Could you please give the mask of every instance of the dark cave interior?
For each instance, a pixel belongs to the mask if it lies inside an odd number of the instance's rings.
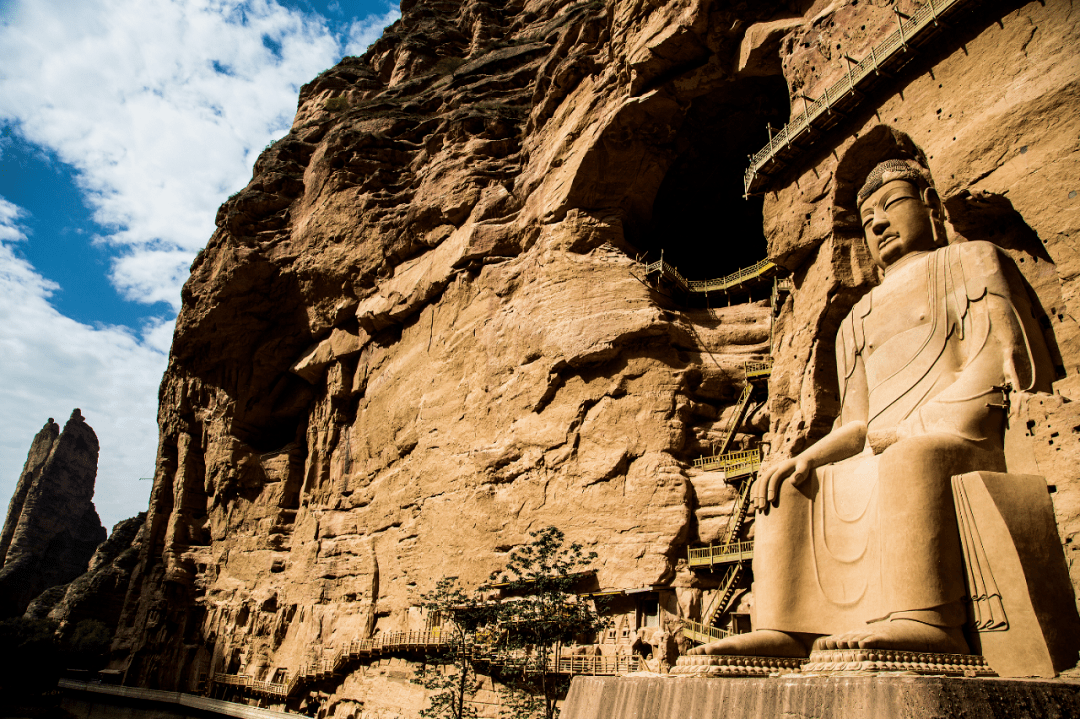
[[[687,279],[700,280],[724,276],[766,258],[766,246],[762,225],[762,197],[743,198],[743,177],[749,155],[761,149],[768,141],[768,124],[777,129],[787,122],[789,107],[786,83],[781,76],[747,78],[729,83],[714,92],[695,99],[682,125],[676,143],[676,155],[655,197],[651,217],[630,239],[648,262],[658,260],[662,249],[666,261],[676,266]]]

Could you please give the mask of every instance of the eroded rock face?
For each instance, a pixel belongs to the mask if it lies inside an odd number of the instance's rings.
[[[835,46],[831,33],[849,32],[855,54],[884,33],[893,5],[882,2],[538,2],[504,4],[414,2],[363,58],[348,58],[303,88],[293,129],[259,158],[251,183],[218,211],[217,230],[193,265],[161,394],[159,459],[145,531],[114,650],[129,655],[127,683],[187,690],[202,671],[245,673],[266,680],[370,632],[421,628],[409,607],[445,573],[476,585],[533,529],[553,523],[597,553],[598,582],[608,588],[679,587],[672,615],[696,614],[702,584],[679,561],[688,543],[717,539],[731,510],[732,489],[689,466],[722,436],[743,381],[743,362],[766,357],[777,338],[771,402],[753,408],[732,449],[750,446],[768,429],[774,456],[784,456],[824,433],[837,409],[832,345],[837,323],[877,277],[862,246],[836,207],[845,133],[822,139],[793,178],[780,178],[764,200],[739,197],[745,157],[767,141],[766,122],[783,122],[792,110],[784,85],[808,92],[843,71],[838,54],[813,55],[807,32]],[[1000,136],[1004,116],[1019,133],[1043,111],[1058,138],[1042,153],[1062,187],[1076,151],[1052,150],[1070,131],[1073,20],[1063,2],[997,8],[1005,28],[981,21],[965,31],[965,49],[980,48],[984,60],[967,60],[955,40],[925,67],[898,78],[897,97],[875,99],[846,128],[850,135],[891,119],[923,144],[948,202],[968,188],[1010,193],[1015,210],[1046,245],[1032,283],[1055,312],[1073,293],[1065,267],[1074,213],[1034,202],[1040,177],[1020,174],[1008,151],[989,153],[982,136]],[[775,326],[766,297],[710,298],[711,307],[694,309],[645,285],[636,255],[661,250],[694,280],[724,275],[765,256],[792,271],[797,286]],[[330,712],[377,708],[386,716],[414,716],[423,696],[401,681],[407,669],[385,668],[318,687]],[[988,57],[997,42],[1020,43],[1021,27],[1041,28],[1025,46],[1032,69],[1016,70]],[[965,92],[964,117],[937,119],[938,100]],[[1076,362],[1064,318],[1053,324],[1069,373]],[[968,125],[977,154],[950,140]],[[964,227],[986,225],[976,211]],[[822,61],[834,76],[817,78]]]
[[[116,646],[133,652],[128,682],[182,688],[200,671],[246,672],[265,677],[370,631],[410,628],[409,607],[447,571],[480,583],[532,529],[553,523],[598,553],[599,582],[605,587],[634,588],[670,581],[687,542],[698,538],[687,460],[710,451],[739,392],[745,361],[767,356],[771,313],[764,296],[749,304],[689,311],[646,287],[626,234],[645,235],[661,182],[673,197],[697,180],[664,175],[695,144],[678,129],[697,96],[734,105],[748,87],[734,70],[740,50],[739,22],[793,14],[788,5],[600,3],[528,2],[494,10],[482,3],[416,2],[363,58],[350,58],[303,88],[293,130],[259,158],[252,183],[220,209],[217,231],[193,265],[162,390],[160,455],[145,539]],[[774,109],[763,100],[730,123],[741,134]],[[722,275],[739,267],[732,263],[698,268],[703,276]],[[679,240],[690,248],[709,237]]]
[[[106,534],[92,502],[97,465],[98,443],[95,433],[86,423],[79,410],[75,409],[62,432],[51,418],[35,438],[11,502],[0,543],[0,617],[21,614],[32,599],[50,587],[65,584],[86,571],[88,561]]]
[[[70,633],[80,621],[91,619],[102,622],[112,631],[117,627],[126,595],[131,571],[137,562],[146,513],[118,522],[106,540],[97,547],[85,572],[70,583],[53,587],[38,595],[27,607],[26,616],[39,619],[49,618],[58,622],[58,630],[63,634]]]

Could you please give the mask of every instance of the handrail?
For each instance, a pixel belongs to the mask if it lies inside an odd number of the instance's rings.
[[[734,542],[726,544],[714,544],[706,547],[687,550],[689,563],[694,564],[710,563],[710,560],[722,559],[731,556],[752,553],[754,543],[752,539],[740,542]]]
[[[734,595],[735,587],[743,569],[742,562],[730,566],[721,587],[718,588],[708,609],[704,614],[702,622],[689,622],[689,626],[684,627],[683,633],[687,638],[700,643],[706,643],[712,640],[722,639],[734,633],[711,625],[716,615],[726,613],[728,604]]]
[[[906,52],[911,41],[923,30],[932,24],[936,25],[940,16],[954,7],[963,4],[967,0],[930,0],[918,9],[905,21],[900,21],[898,15],[898,28],[877,45],[858,63],[850,65],[842,78],[826,88],[819,99],[805,105],[803,112],[770,137],[769,142],[750,158],[748,169],[744,172],[744,188],[746,193],[751,192],[758,171],[781,150],[788,146],[798,136],[809,129],[813,122],[823,115],[832,113],[837,100],[857,91],[861,82],[870,75],[880,72],[881,65],[900,52]]]
[[[693,466],[700,469],[709,470],[719,469],[723,471],[751,465],[761,465],[761,449],[753,449],[705,457],[701,457],[693,460]]]
[[[554,673],[577,675],[616,675],[634,672],[639,670],[641,666],[640,658],[636,655],[594,656],[572,656],[559,655],[548,662],[548,669]]]
[[[329,659],[314,659],[305,663],[285,682],[272,682],[256,680],[251,676],[212,672],[210,676],[211,683],[244,688],[250,691],[280,697],[288,697],[305,682],[335,673],[341,670],[346,662],[359,656],[374,655],[405,648],[436,647],[449,645],[445,635],[438,631],[418,632],[395,631],[382,634],[375,638],[354,640],[343,646]],[[637,657],[608,657],[562,656],[558,654],[547,663],[548,671],[555,673],[609,674],[614,675],[636,671],[641,667]],[[467,650],[470,656],[492,663],[508,666],[518,666],[531,662],[530,658],[513,656],[504,651],[495,651],[489,645],[469,644]],[[590,666],[588,671],[577,669]]]
[[[737,536],[748,512],[751,498],[750,492],[754,483],[752,480],[745,479],[741,485],[735,508],[729,518],[729,522],[724,537],[724,544],[730,544]]]
[[[712,641],[726,638],[733,635],[733,632],[701,623],[695,622],[688,619],[686,625],[683,629],[684,636],[692,640],[703,644]]]
[[[682,291],[690,293],[706,293],[712,291],[725,291],[734,288],[750,279],[754,279],[772,271],[777,267],[774,263],[767,259],[762,260],[749,267],[742,268],[731,274],[722,277],[700,281],[689,281],[672,265],[661,258],[660,260],[644,265],[645,274],[659,274],[674,282]]]
[[[747,379],[754,379],[771,375],[773,367],[773,362],[771,358],[764,361],[748,361],[744,363],[744,369]]]

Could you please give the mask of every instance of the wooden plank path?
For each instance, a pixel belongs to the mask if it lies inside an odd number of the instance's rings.
[[[814,140],[816,135],[838,123],[849,112],[855,109],[865,93],[888,81],[889,73],[898,70],[915,56],[914,50],[927,44],[948,28],[946,21],[954,19],[959,9],[966,5],[973,5],[976,0],[929,0],[908,17],[897,12],[897,28],[878,44],[859,62],[849,59],[847,72],[835,83],[826,88],[822,96],[812,101],[804,98],[804,110],[770,138],[769,143],[750,158],[749,165],[744,174],[744,191],[746,195],[762,192],[769,179],[797,159]]]
[[[306,663],[285,682],[266,682],[247,675],[215,673],[210,676],[212,684],[234,687],[249,693],[283,699],[292,695],[305,684],[344,674],[347,665],[355,660],[377,658],[385,654],[446,649],[449,645],[443,633],[436,632],[389,632],[372,639],[355,640],[341,647],[332,658]],[[590,657],[557,652],[548,662],[547,669],[548,673],[603,675],[618,675],[640,670],[642,665],[638,656],[608,656]],[[503,667],[524,666],[533,660],[480,644],[467,648],[473,662]]]
[[[752,559],[753,555],[753,540],[746,540],[741,542],[733,542],[726,544],[714,544],[703,548],[689,549],[688,564],[691,568],[696,567],[707,567]]]
[[[779,271],[779,266],[767,259],[762,260],[749,267],[742,268],[731,274],[722,277],[700,281],[688,280],[679,272],[675,266],[667,262],[662,257],[658,261],[644,265],[645,276],[655,275],[672,283],[684,293],[705,295],[710,292],[730,292],[737,291],[771,278]]]

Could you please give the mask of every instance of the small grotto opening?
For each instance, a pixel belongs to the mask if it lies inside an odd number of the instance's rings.
[[[632,243],[650,262],[659,259],[663,249],[664,258],[690,280],[703,280],[727,275],[764,259],[767,253],[762,220],[763,197],[743,198],[743,178],[749,155],[758,151],[768,142],[768,124],[777,129],[787,122],[789,114],[788,90],[783,77],[777,75],[734,80],[693,101],[675,141],[675,156],[655,196],[650,219],[627,232]]]

